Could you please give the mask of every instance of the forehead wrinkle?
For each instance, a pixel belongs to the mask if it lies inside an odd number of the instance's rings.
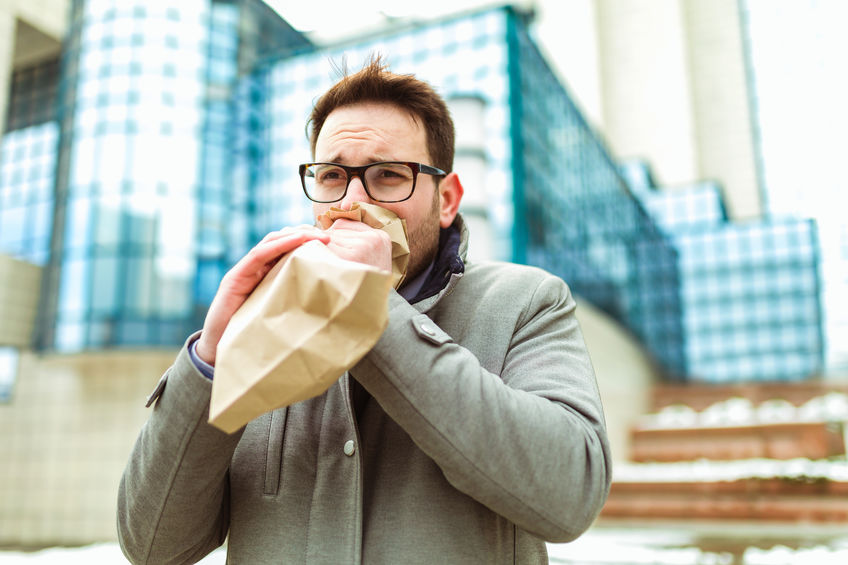
[[[340,145],[342,146],[334,150],[327,159],[332,162],[343,162],[348,149],[347,144],[351,142],[356,142],[360,141],[375,144],[377,147],[368,154],[372,162],[391,160],[390,153],[386,151],[391,145],[389,141],[379,132],[372,129],[365,130],[360,128],[348,128],[335,131],[328,135],[326,144],[331,147]]]
[[[421,126],[413,116],[399,108],[390,105],[365,103],[337,109],[331,112],[319,133],[316,145],[316,158],[323,161],[330,161],[345,164],[366,164],[370,162],[400,160],[410,160],[405,154],[402,159],[397,156],[399,142],[421,134]],[[379,116],[367,115],[367,110],[380,110]],[[402,116],[403,120],[393,120],[391,114]],[[390,114],[388,118],[384,112],[388,110]],[[426,139],[424,145],[426,149]]]

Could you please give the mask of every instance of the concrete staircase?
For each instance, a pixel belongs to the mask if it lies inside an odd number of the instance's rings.
[[[815,382],[799,384],[767,384],[724,386],[690,385],[665,385],[655,389],[653,412],[642,417],[632,429],[629,462],[616,466],[610,496],[601,515],[602,520],[650,520],[797,523],[848,523],[848,465],[844,427],[848,417],[848,385]]]

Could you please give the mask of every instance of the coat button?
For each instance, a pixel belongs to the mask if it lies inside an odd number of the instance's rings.
[[[355,452],[355,444],[353,440],[349,440],[345,442],[344,447],[344,451],[345,455],[350,456],[352,456]]]
[[[426,334],[432,336],[434,336],[436,332],[435,330],[436,329],[431,326],[427,324],[423,324],[420,329]]]

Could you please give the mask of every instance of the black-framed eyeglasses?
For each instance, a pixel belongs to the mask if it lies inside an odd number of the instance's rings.
[[[324,162],[300,164],[299,172],[304,192],[310,200],[320,203],[330,203],[342,200],[345,196],[350,183],[354,177],[358,177],[371,200],[386,203],[400,202],[409,199],[414,192],[418,174],[425,174],[444,177],[447,173],[435,167],[413,162],[383,161],[361,166],[352,166]]]

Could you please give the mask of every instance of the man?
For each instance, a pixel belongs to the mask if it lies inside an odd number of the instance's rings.
[[[359,72],[342,79],[317,102],[310,119],[313,162],[300,167],[303,185],[317,215],[333,205],[347,209],[355,201],[381,205],[407,220],[411,256],[405,285],[389,296],[389,324],[374,348],[323,395],[262,416],[230,436],[207,424],[216,346],[231,316],[281,255],[315,238],[342,257],[390,271],[391,247],[387,235],[357,222],[338,220],[325,232],[313,227],[288,228],[268,235],[223,278],[200,335],[193,335],[152,396],[158,401],[136,444],[120,486],[118,516],[119,537],[125,553],[133,563],[193,563],[227,540],[232,563],[546,563],[545,541],[571,541],[587,529],[604,503],[610,482],[610,459],[601,405],[591,364],[574,314],[575,303],[563,281],[535,268],[497,263],[474,265],[464,261],[468,235],[457,211],[464,191],[453,168],[454,127],[444,101],[427,84],[407,75],[391,74],[377,58]]]

